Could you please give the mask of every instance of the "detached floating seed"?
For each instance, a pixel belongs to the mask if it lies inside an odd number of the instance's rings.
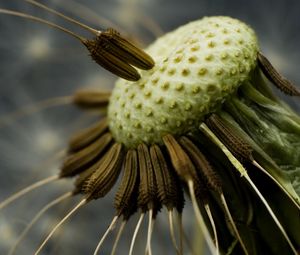
[[[45,10],[68,21],[81,27],[95,35],[95,39],[87,39],[69,30],[54,23],[48,21],[28,14],[10,10],[0,9],[0,13],[20,17],[42,23],[68,34],[80,41],[84,45],[85,45],[94,61],[107,70],[120,77],[130,81],[136,81],[140,79],[140,75],[134,67],[144,70],[148,70],[154,67],[155,62],[149,55],[121,36],[119,32],[114,29],[110,28],[104,31],[97,30],[90,27],[55,10],[34,0],[27,0],[25,1],[37,7]]]
[[[121,36],[119,32],[111,28],[110,28],[105,31],[100,33],[95,39],[91,40],[84,40],[83,43],[89,51],[93,60],[104,68],[124,79],[131,81],[136,81],[140,79],[140,75],[132,65],[140,69],[147,70],[151,69],[154,65],[154,60],[150,56],[140,49],[135,46],[130,42]]]

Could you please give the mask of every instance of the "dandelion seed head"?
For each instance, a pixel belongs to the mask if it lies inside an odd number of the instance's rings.
[[[108,114],[110,121],[110,127],[115,139],[129,147],[136,146],[139,142],[161,143],[161,137],[168,132],[179,135],[190,131],[202,121],[205,115],[215,110],[214,106],[225,98],[247,79],[250,72],[255,66],[256,56],[258,49],[257,40],[253,30],[240,21],[226,17],[209,17],[186,25],[160,38],[149,47],[148,52],[157,60],[152,72],[141,71],[143,79],[134,83],[122,80],[118,81],[113,91],[109,107]],[[143,126],[152,127],[153,131],[145,134]],[[194,86],[200,86],[202,92],[194,94]],[[131,111],[131,119],[123,117],[125,112]],[[151,96],[144,96],[143,91],[151,91]],[[175,124],[180,121],[185,124],[179,128]],[[176,99],[176,110],[171,111],[173,104]],[[228,56],[224,61],[221,57],[224,53]],[[190,125],[188,120],[195,121],[194,125]],[[125,107],[119,107],[126,100]],[[245,40],[243,44],[238,43],[241,39]],[[132,137],[128,139],[128,133],[132,133]],[[151,110],[153,114],[145,116]],[[214,41],[210,40],[213,33]],[[191,63],[192,56],[195,61]],[[124,128],[119,129],[118,124]],[[222,72],[216,73],[221,68]],[[223,33],[225,27],[227,32]],[[137,121],[141,124],[136,125]]]

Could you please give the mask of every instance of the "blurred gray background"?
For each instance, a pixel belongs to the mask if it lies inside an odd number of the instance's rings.
[[[169,31],[187,22],[209,15],[228,15],[242,20],[251,25],[257,32],[262,51],[281,72],[299,86],[300,82],[300,24],[299,20],[300,6],[299,0],[189,0],[78,0],[74,2],[69,0],[43,1],[43,2],[96,28],[103,29],[114,24],[118,26],[120,31],[130,35],[142,45],[147,45],[163,32]],[[0,14],[0,118],[11,112],[44,99],[69,95],[79,87],[112,88],[115,80],[114,76],[108,73],[92,62],[83,46],[71,37],[48,27],[18,18]],[[65,147],[70,134],[92,119],[68,104],[37,112],[0,127],[0,201],[13,192],[37,180],[56,173],[61,161],[54,156]],[[95,247],[99,237],[109,223],[114,212],[112,202],[114,191],[101,201],[95,201],[79,212],[52,238],[42,254],[91,254]],[[37,211],[45,204],[71,188],[71,181],[60,181],[31,193],[0,212],[0,254],[6,254],[22,230]],[[38,222],[18,249],[17,254],[31,254],[51,227],[74,205],[78,198],[54,208]],[[21,11],[35,15],[65,26],[82,35],[89,36],[84,30],[63,21],[20,0],[0,0],[0,8],[7,8]],[[174,254],[169,237],[165,211],[163,211],[155,227],[153,242],[154,254]],[[132,232],[137,219],[133,218],[130,222],[121,241],[118,254],[127,253]],[[187,209],[184,218],[185,227],[191,233],[190,238],[193,242],[193,221],[192,212]],[[113,235],[105,243],[101,254],[109,254]],[[136,249],[142,251],[145,244],[145,235],[141,235]],[[300,104],[294,99],[286,98],[295,110],[300,111]]]

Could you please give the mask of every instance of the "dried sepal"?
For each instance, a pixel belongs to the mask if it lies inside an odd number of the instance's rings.
[[[137,71],[137,70],[127,63],[121,60],[116,56],[106,50],[105,45],[99,45],[97,41],[95,40],[84,40],[83,43],[86,47],[90,53],[90,55],[94,61],[105,69],[118,76],[127,80],[132,81],[137,81],[140,79],[140,75]]]
[[[162,205],[166,206],[168,210],[171,210],[176,207],[178,211],[182,211],[183,206],[184,202],[183,197],[183,192],[175,174],[174,170],[168,166],[165,158],[161,150],[158,145],[152,145],[150,148],[150,154],[153,167],[156,179],[158,193],[158,197]]]
[[[252,162],[253,160],[252,149],[250,145],[240,137],[236,134],[234,132],[226,123],[226,122],[221,119],[218,115],[214,114],[212,114],[206,121],[206,123],[209,128],[224,144],[239,161],[243,162],[248,161]]]
[[[120,33],[114,29],[110,28],[100,34],[96,39],[99,45],[105,45],[107,51],[121,59],[125,62],[136,67],[140,69],[147,70],[151,69],[154,65],[154,60],[146,53],[142,50],[137,47],[126,39],[120,35]]]
[[[97,199],[102,197],[106,195],[111,189],[115,183],[120,172],[122,164],[123,158],[123,147],[120,143],[115,143],[105,155],[102,159],[98,169],[91,175],[85,183],[83,187],[83,191],[89,199]]]
[[[147,211],[156,207],[158,202],[157,195],[157,189],[155,177],[152,165],[149,151],[148,147],[144,144],[140,144],[137,149],[138,155],[140,179],[138,199],[138,207],[142,209],[142,211]]]
[[[181,145],[187,153],[191,159],[195,166],[199,171],[200,174],[204,179],[210,188],[219,193],[219,194],[222,193],[222,183],[220,177],[212,167],[210,163],[203,154],[200,150],[191,140],[186,137],[181,137],[179,141]]]
[[[74,152],[79,150],[85,147],[91,143],[100,136],[103,132],[107,130],[108,127],[107,118],[105,117],[93,125],[77,133],[70,139],[69,144],[69,152]]]
[[[300,96],[300,91],[288,80],[281,75],[273,66],[270,62],[263,54],[259,52],[258,55],[258,63],[261,69],[268,79],[279,89],[286,94],[292,96]]]
[[[105,107],[108,105],[109,99],[111,95],[111,92],[107,91],[94,90],[90,89],[83,89],[85,90],[80,90],[75,92],[73,96],[73,103],[78,106],[84,108],[100,108]]]
[[[138,164],[137,152],[132,149],[127,152],[124,162],[124,173],[118,190],[115,196],[114,204],[117,211],[117,215],[123,215],[124,220],[127,220],[137,209],[137,201],[138,183],[139,179]]]
[[[86,147],[81,150],[80,150],[73,154],[69,155],[63,163],[60,174],[60,177],[68,177],[73,176],[77,174],[82,171],[83,171],[84,168],[90,164],[92,164],[95,160],[104,150],[111,142],[112,141],[112,137],[110,133],[106,133],[97,139],[92,143]]]

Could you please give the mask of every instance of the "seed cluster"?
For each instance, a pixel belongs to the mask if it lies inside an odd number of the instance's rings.
[[[207,114],[212,112],[243,82],[249,77],[249,73],[255,66],[258,48],[256,38],[253,30],[240,21],[226,17],[209,17],[186,25],[160,38],[149,47],[146,51],[155,59],[156,65],[151,71],[141,71],[142,78],[134,83],[120,79],[116,84],[111,97],[108,112],[109,126],[114,138],[128,147],[134,147],[138,144],[143,142],[147,144],[162,143],[161,137],[168,133],[179,135],[189,132],[201,122]]]
[[[116,213],[111,223],[96,247],[94,254],[98,254],[106,237],[121,217],[122,222],[115,239],[111,254],[115,254],[117,245],[125,225],[132,215],[138,211],[140,217],[131,242],[129,254],[132,254],[135,238],[145,214],[148,213],[149,219],[146,249],[145,254],[151,254],[151,237],[156,216],[164,206],[168,210],[170,233],[176,254],[184,254],[182,216],[184,204],[184,190],[190,196],[197,222],[212,254],[226,253],[235,254],[288,254],[299,255],[299,227],[296,221],[290,224],[290,220],[299,216],[299,196],[293,188],[298,186],[284,176],[292,172],[296,181],[300,161],[290,162],[299,155],[280,152],[299,145],[300,118],[272,95],[264,82],[257,75],[262,73],[280,90],[291,96],[300,96],[299,90],[276,70],[264,55],[259,52],[255,35],[252,29],[240,21],[227,17],[209,17],[186,25],[160,38],[147,49],[149,55],[125,39],[112,29],[101,32],[89,28],[97,36],[92,40],[85,39],[65,29],[36,17],[13,11],[0,9],[2,13],[29,18],[58,28],[76,37],[87,47],[93,59],[103,67],[129,81],[119,80],[112,92],[85,90],[75,93],[71,99],[74,104],[87,110],[99,111],[106,117],[76,134],[70,141],[66,157],[63,162],[60,173],[37,182],[16,193],[0,203],[0,210],[16,199],[43,185],[62,178],[76,177],[73,189],[43,207],[23,231],[20,238],[9,253],[13,254],[19,242],[37,219],[51,207],[69,197],[79,194],[85,196],[52,230],[34,254],[38,255],[55,231],[75,212],[84,205],[107,195],[122,175],[114,201]],[[265,198],[255,183],[260,178],[259,185],[270,186],[259,174],[263,174],[287,195],[284,199],[271,187],[270,197],[264,187]],[[64,15],[32,0],[26,0],[32,4],[71,21]],[[177,211],[179,239],[178,246],[174,229],[173,211]],[[274,222],[282,236],[283,243],[272,228],[275,238],[269,235],[269,229]],[[292,169],[287,169],[283,159],[286,154]],[[262,203],[256,204],[253,192],[257,194]],[[274,212],[271,208],[276,202],[279,207]],[[236,170],[242,174],[243,180],[236,176]],[[284,211],[289,211],[288,222]],[[287,203],[292,201],[294,210]],[[276,153],[279,160],[271,156]],[[260,210],[263,203],[266,210]],[[143,70],[138,72],[135,67]],[[246,172],[251,169],[251,175]],[[273,135],[278,141],[274,142]]]

